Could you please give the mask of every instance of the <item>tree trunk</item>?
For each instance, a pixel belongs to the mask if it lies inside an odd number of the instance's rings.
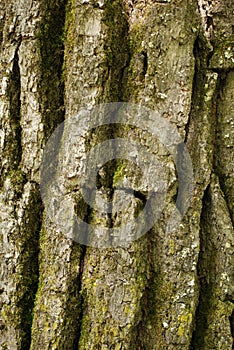
[[[234,299],[233,268],[234,246],[233,229],[234,215],[233,158],[234,138],[234,4],[232,0],[161,0],[157,1],[125,0],[44,0],[28,1],[2,0],[0,4],[1,85],[0,96],[1,129],[0,134],[1,170],[0,187],[1,268],[0,277],[0,349],[18,350],[125,349],[167,350],[180,349],[198,350],[233,349],[234,325],[233,303]],[[178,176],[174,158],[154,135],[138,127],[105,125],[94,128],[80,138],[79,147],[67,154],[70,162],[81,159],[86,151],[109,139],[122,138],[138,141],[156,156],[165,171],[168,187],[163,210],[157,222],[147,233],[125,246],[116,245],[105,247],[98,243],[86,245],[69,237],[56,225],[48,214],[48,209],[40,194],[40,167],[47,142],[56,127],[85,108],[91,110],[98,104],[112,102],[129,102],[158,112],[168,123],[176,127],[189,152],[193,166],[193,188],[191,201],[181,222],[168,234],[167,226],[178,195],[185,206],[183,194],[178,191]],[[116,189],[116,183],[127,176],[132,183],[133,193],[130,203],[122,212],[101,214],[86,204],[79,191],[79,182],[64,174],[64,180],[76,204],[75,211],[83,220],[101,230],[103,226],[113,228],[130,223],[145,205],[149,186],[140,182],[141,173],[135,164],[129,161],[115,159],[106,163],[100,171],[97,192],[115,203],[121,195],[125,203],[126,189]],[[79,181],[79,169],[76,174]]]

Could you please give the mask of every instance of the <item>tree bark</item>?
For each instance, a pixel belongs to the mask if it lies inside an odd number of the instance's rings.
[[[234,348],[233,221],[234,183],[234,49],[234,5],[232,0],[161,0],[157,1],[125,0],[31,0],[17,1],[9,0],[0,2],[0,124],[0,156],[1,160],[0,195],[0,310],[0,349],[34,350],[113,349],[117,350],[154,349],[222,350]],[[85,246],[67,237],[50,219],[40,193],[40,167],[46,143],[56,127],[84,108],[91,110],[99,103],[128,102],[154,110],[176,127],[187,147],[193,163],[194,188],[190,205],[179,225],[168,235],[167,226],[178,195],[178,179],[174,159],[165,147],[153,136],[141,129],[122,125],[115,127],[106,125],[92,130],[80,140],[78,149],[69,151],[71,159],[81,159],[85,152],[103,141],[121,137],[142,143],[162,164],[169,185],[161,217],[146,234],[124,247]],[[130,223],[145,204],[145,194],[149,189],[148,185],[140,182],[141,174],[130,161],[114,160],[105,165],[99,175],[98,193],[116,203],[117,199],[126,195],[123,189],[116,189],[116,182],[127,175],[131,182],[135,194],[125,211],[102,215],[87,205],[79,192],[79,184],[65,174],[64,179],[76,203],[76,213],[90,224],[115,228]]]

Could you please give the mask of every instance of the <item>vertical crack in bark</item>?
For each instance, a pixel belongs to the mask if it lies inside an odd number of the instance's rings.
[[[208,280],[206,280],[210,277],[206,274],[210,273],[204,267],[204,260],[206,256],[207,250],[207,240],[208,238],[203,230],[203,226],[206,222],[207,208],[207,203],[209,196],[210,185],[209,184],[204,192],[202,203],[202,210],[200,222],[200,249],[198,261],[197,266],[197,273],[199,289],[199,297],[198,304],[196,309],[195,318],[194,330],[191,341],[191,345],[190,350],[204,349],[204,340],[205,334],[207,327],[207,315],[209,308],[209,303],[211,291],[208,287]]]
[[[77,329],[75,333],[75,337],[73,343],[73,350],[77,350],[79,346],[80,336],[81,338],[82,322],[84,310],[84,298],[81,292],[82,290],[82,281],[84,269],[84,265],[87,248],[87,246],[81,245],[80,248],[79,272],[78,277],[77,275],[77,280],[75,283],[75,293],[77,301],[79,305],[78,313],[76,315],[72,315],[70,316],[76,318],[76,321]],[[79,198],[75,210],[75,214],[80,218],[85,221],[85,222],[90,223],[92,215],[92,208],[86,203],[85,202],[83,198]],[[75,246],[78,243],[74,243]],[[68,303],[70,302],[68,299]]]
[[[5,178],[11,174],[19,168],[20,162],[22,154],[21,141],[21,128],[20,124],[21,104],[21,98],[20,100],[21,90],[20,73],[18,51],[20,46],[21,40],[20,40],[16,47],[13,61],[13,65],[9,80],[9,84],[7,92],[8,97],[9,101],[9,131],[6,132],[5,142],[4,149],[4,156],[7,160],[6,165],[2,165],[0,172],[0,188],[3,185]]]
[[[203,207],[200,226],[201,227],[200,236],[200,251],[198,265],[198,277],[200,284],[200,291],[199,302],[196,313],[196,327],[192,337],[191,349],[207,350],[216,348],[229,349],[232,345],[232,327],[230,330],[230,322],[232,318],[233,302],[232,278],[233,274],[232,268],[233,262],[231,251],[231,247],[233,240],[233,233],[231,221],[228,213],[227,206],[221,192],[217,175],[212,175],[210,184],[204,194],[203,201]]]
[[[2,2],[0,5],[0,47],[1,47],[3,39],[3,31],[5,19],[5,3]]]
[[[64,53],[64,44],[63,39],[65,24],[65,17],[67,0],[63,0],[58,5],[51,0],[46,2],[45,3],[45,17],[41,25],[40,37],[41,63],[41,104],[45,136],[46,140],[51,134],[56,126],[60,124],[64,119],[64,86],[63,75]]]
[[[104,48],[107,58],[107,64],[109,72],[108,77],[108,83],[107,85],[109,90],[107,96],[105,96],[105,99],[114,102],[114,101],[118,102],[123,101],[124,88],[123,83],[124,74],[125,70],[128,65],[130,60],[129,53],[129,41],[128,34],[129,28],[127,18],[125,14],[124,7],[122,1],[117,0],[113,2],[108,0],[106,3],[105,15],[103,21],[108,27],[108,38],[105,44]]]
[[[150,230],[147,234],[145,238],[148,242],[148,257],[147,261],[148,265],[147,270],[147,281],[143,295],[141,301],[141,318],[140,322],[136,325],[135,329],[135,333],[133,335],[131,344],[130,349],[145,349],[148,347],[152,348],[153,344],[156,341],[152,339],[151,330],[152,324],[154,328],[154,318],[155,316],[153,312],[155,306],[155,302],[157,299],[156,292],[157,294],[157,284],[155,270],[153,255],[155,254],[155,239],[151,237],[155,234]],[[151,326],[150,328],[146,326],[147,324]]]
[[[230,325],[232,337],[233,339],[232,350],[234,349],[234,308],[232,314],[229,319],[230,321]],[[233,302],[234,304],[234,301]]]
[[[194,58],[195,62],[194,67],[194,72],[192,88],[191,99],[191,108],[189,113],[188,120],[185,126],[185,137],[184,141],[186,145],[186,142],[188,137],[190,124],[191,122],[191,115],[194,108],[194,101],[196,96],[197,90],[197,81],[198,71],[197,56],[199,48],[199,37],[197,37],[194,42],[193,53]]]
[[[21,324],[23,335],[22,343],[20,349],[25,350],[30,349],[31,339],[31,329],[33,318],[34,303],[38,286],[39,276],[39,263],[38,259],[39,249],[39,233],[41,229],[43,208],[38,184],[31,183],[32,186],[28,205],[25,211],[23,221],[21,225],[20,233],[24,237],[20,259],[20,264],[22,264],[22,269],[21,273],[23,277],[23,281],[21,285],[21,297],[19,301],[19,306],[21,310]]]
[[[18,60],[19,62],[18,52],[20,44],[21,43],[19,43],[15,53],[13,67],[11,76],[11,80],[12,84],[10,88],[9,94],[10,102],[10,115],[12,119],[12,127],[15,133],[15,137],[16,145],[14,150],[15,151],[11,153],[14,154],[15,159],[13,161],[13,165],[15,162],[15,168],[19,165],[22,153],[21,142],[21,128],[20,124],[21,104],[21,98],[20,100],[21,91],[20,70]]]
[[[227,86],[225,90],[225,85],[228,85],[227,81],[229,72],[221,71],[219,74],[219,78],[217,87],[217,91],[216,120],[215,148],[214,159],[214,171],[218,178],[220,186],[227,208],[232,225],[233,226],[234,224],[232,196],[231,190],[232,192],[233,180],[231,184],[231,173],[227,163],[229,162],[229,156],[231,160],[233,156],[233,147],[234,146],[230,147],[229,140],[233,143],[232,135],[230,138],[230,134],[232,134],[232,124],[228,124],[227,123],[228,119],[229,121],[233,118],[226,115],[226,110],[230,109],[232,101],[229,94],[229,102],[227,97],[224,103],[224,95],[227,96]],[[231,333],[233,340],[232,349],[234,349],[234,309],[230,317],[229,317]],[[227,300],[233,303],[233,295],[228,295]],[[227,150],[231,152],[226,159]],[[227,125],[231,126],[227,129]],[[231,109],[229,113],[232,113]],[[230,84],[229,87],[230,90]]]
[[[233,203],[232,191],[233,183],[231,183],[231,177],[232,175],[230,169],[227,168],[229,160],[226,157],[226,153],[223,157],[222,153],[229,148],[230,154],[228,156],[232,162],[233,152],[233,148],[230,143],[225,149],[226,144],[229,140],[232,136],[232,129],[231,131],[232,125],[230,122],[230,128],[228,131],[227,124],[227,120],[231,121],[232,115],[231,117],[232,110],[229,111],[230,117],[226,115],[226,111],[222,112],[220,110],[225,102],[223,102],[224,98],[227,94],[227,88],[225,93],[224,91],[226,82],[228,78],[228,72],[224,71],[219,71],[219,77],[217,87],[216,95],[215,116],[216,125],[215,136],[215,146],[214,159],[213,166],[215,170],[215,174],[218,176],[221,189],[222,189],[229,212],[232,223],[234,226]],[[230,101],[230,106],[223,108],[232,108],[231,105],[232,101]],[[233,143],[232,138],[230,141]],[[228,136],[228,138],[225,137]]]
[[[76,318],[77,316],[77,328],[76,335],[74,340],[73,349],[76,350],[78,349],[80,337],[81,335],[82,321],[84,309],[84,302],[82,294],[81,296],[82,279],[84,267],[84,261],[87,248],[86,246],[81,246],[81,253],[79,265],[80,265],[80,270],[78,278],[77,289],[78,294],[77,297],[79,301],[79,311],[78,315],[74,315]]]

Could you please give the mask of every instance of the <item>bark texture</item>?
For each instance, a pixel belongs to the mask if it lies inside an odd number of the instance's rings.
[[[7,350],[90,350],[95,349],[133,350],[137,349],[154,350],[229,350],[233,348],[234,326],[234,260],[233,212],[234,194],[234,5],[233,0],[52,0],[2,0],[0,4],[0,159],[0,263],[0,349]],[[140,141],[162,164],[169,185],[163,212],[156,224],[148,233],[125,248],[84,247],[65,236],[48,217],[40,196],[40,166],[45,145],[56,126],[83,108],[91,109],[97,104],[116,101],[126,101],[157,110],[167,120],[176,125],[191,155],[194,173],[194,190],[191,204],[180,225],[168,236],[167,225],[177,197],[178,182],[175,164],[170,153],[156,138],[140,129],[121,125],[117,127],[104,126],[91,131],[81,139],[78,148],[69,150],[68,166],[62,180],[68,195],[74,202],[74,212],[91,224],[115,227],[129,223],[144,206],[148,185],[140,181],[140,173],[130,161],[109,161],[99,173],[97,193],[113,201],[113,213],[101,214],[86,205],[79,192],[79,174],[84,153],[101,142],[113,138],[122,137]],[[126,188],[116,189],[116,185],[127,176],[135,194],[128,203]],[[130,205],[120,212],[115,211],[115,204],[120,196]],[[77,162],[75,175],[73,160]]]

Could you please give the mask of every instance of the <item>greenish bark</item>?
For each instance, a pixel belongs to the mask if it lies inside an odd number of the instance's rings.
[[[233,181],[234,99],[233,0],[179,0],[142,1],[108,0],[56,0],[16,1],[11,0],[0,3],[0,159],[0,262],[0,349],[35,350],[113,349],[118,350],[153,349],[224,350],[233,348],[234,327],[233,234],[233,206],[234,198]],[[167,234],[167,225],[177,196],[178,180],[173,157],[157,138],[139,128],[120,125],[116,128],[106,125],[91,131],[81,139],[78,149],[70,150],[72,159],[82,159],[84,153],[105,140],[121,137],[141,142],[161,162],[169,186],[162,215],[150,231],[127,247],[98,248],[82,246],[65,236],[49,218],[40,196],[40,165],[47,140],[58,125],[84,108],[92,108],[98,104],[116,101],[132,102],[158,111],[160,115],[176,126],[191,155],[194,173],[194,190],[190,206],[181,223],[172,233]],[[64,184],[75,203],[74,212],[91,224],[115,228],[132,221],[144,206],[149,185],[141,182],[141,173],[132,162],[115,160],[107,163],[99,173],[97,193],[114,202],[112,214],[101,214],[87,205],[79,192],[79,183],[71,174],[69,166],[64,176]],[[120,213],[115,206],[120,196],[127,203],[127,189],[115,187],[127,177],[131,183],[134,195],[126,208]],[[76,177],[80,175],[78,163]]]

